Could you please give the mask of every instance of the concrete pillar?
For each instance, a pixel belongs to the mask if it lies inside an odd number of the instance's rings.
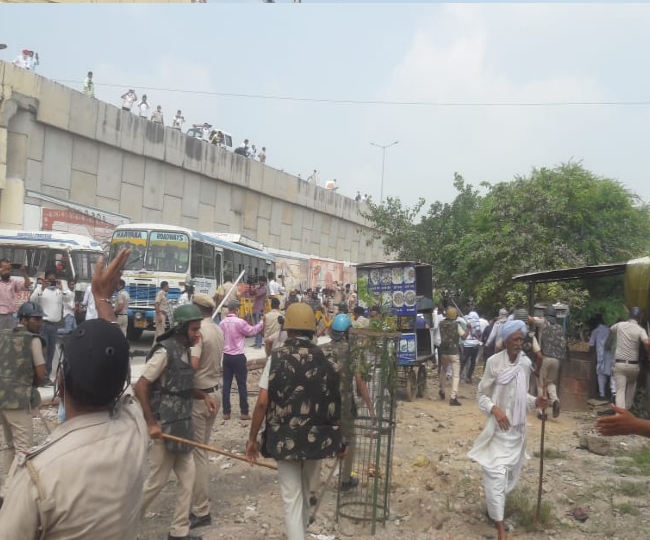
[[[0,198],[0,229],[23,229],[24,190],[24,181],[19,178],[9,177],[5,179],[5,185]]]

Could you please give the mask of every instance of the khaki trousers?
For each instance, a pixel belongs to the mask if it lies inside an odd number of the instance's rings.
[[[193,492],[191,510],[194,515],[199,517],[208,515],[210,512],[209,487],[210,476],[208,455],[207,451],[197,448],[194,449],[195,477]],[[193,399],[192,418],[194,433],[194,440],[205,445],[209,445],[216,415],[219,411],[221,400],[220,392],[209,393],[215,400],[217,404],[217,408],[214,415],[210,415],[204,400]]]
[[[636,391],[636,385],[639,372],[639,364],[627,364],[623,362],[616,362],[613,366],[612,370],[615,381],[616,391],[616,406],[622,408],[629,410],[633,404]]]
[[[278,469],[278,477],[283,501],[286,531],[288,540],[305,540],[305,532],[309,524],[310,511],[309,506],[309,495],[310,482],[314,475],[315,469],[321,462],[315,460],[297,461],[299,462],[281,460],[276,462]]]
[[[2,423],[4,436],[3,463],[3,472],[0,484],[4,487],[0,491],[0,496],[2,496],[5,486],[5,481],[15,456],[16,451],[21,452],[25,452],[33,446],[33,422],[31,411],[24,409],[18,410],[0,410],[0,423]]]
[[[192,493],[195,477],[194,456],[193,451],[178,453],[167,452],[163,440],[154,440],[150,453],[150,472],[144,486],[141,513],[142,518],[151,503],[167,483],[172,469],[177,477],[176,497],[175,506],[169,533],[173,536],[182,537],[187,536],[189,532],[189,516],[192,499]]]
[[[460,378],[460,355],[449,355],[441,354],[441,361],[442,369],[439,378],[439,387],[444,393],[447,385],[447,380],[446,376],[449,365],[452,367],[452,386],[451,399],[457,398]]]
[[[559,401],[557,394],[556,383],[559,370],[559,360],[551,357],[543,357],[542,365],[540,371],[540,375],[537,382],[538,390],[538,396],[544,395],[544,391],[543,382],[546,386],[546,388],[549,405],[552,405],[555,401]]]
[[[127,333],[128,321],[128,316],[124,314],[119,314],[121,315],[117,315],[117,319],[119,327],[125,337],[126,337]]]

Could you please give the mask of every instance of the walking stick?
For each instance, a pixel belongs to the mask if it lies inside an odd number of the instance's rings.
[[[162,434],[162,438],[165,439],[189,445],[201,449],[219,454],[241,461],[249,463],[246,457],[218,448],[206,445],[198,442],[167,434]],[[254,465],[256,465],[268,468],[273,470],[277,470],[277,466],[268,463],[258,462]]]
[[[541,511],[542,488],[543,480],[544,458],[545,433],[546,413],[546,407],[542,411],[541,441],[540,439],[540,459],[539,478],[536,510],[535,519],[535,523],[538,525]],[[546,387],[542,384],[542,388],[544,389],[544,396],[546,393]],[[542,378],[542,382],[544,382]]]

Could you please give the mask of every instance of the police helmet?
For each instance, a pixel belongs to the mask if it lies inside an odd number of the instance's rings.
[[[347,314],[338,314],[334,319],[331,326],[331,331],[343,332],[347,331],[352,325],[351,321]]]
[[[347,305],[346,302],[340,302],[338,305],[339,314],[340,313],[347,314],[349,310]]]
[[[638,307],[635,306],[630,309],[629,314],[630,318],[639,321],[642,319],[643,314],[642,310]]]
[[[529,311],[524,308],[519,308],[514,311],[514,319],[517,320],[524,321],[522,322],[528,323],[529,313],[527,312]]]
[[[35,317],[33,318],[41,318],[45,315],[40,305],[30,301],[27,301],[21,305],[18,311],[18,319]]]
[[[552,305],[550,305],[546,307],[544,311],[544,315],[545,317],[556,318],[557,316],[556,308]]]
[[[61,341],[63,354],[59,368],[62,372],[65,394],[71,396],[77,404],[97,407],[110,406],[117,400],[128,384],[129,370],[129,344],[119,327],[103,319],[95,319],[84,322]]]
[[[315,315],[311,306],[305,303],[293,303],[286,309],[284,327],[285,330],[303,330],[312,332],[316,331]]]
[[[176,328],[179,328],[190,322],[195,321],[200,321],[204,318],[200,310],[196,305],[192,304],[186,304],[176,308],[173,313],[174,324]]]

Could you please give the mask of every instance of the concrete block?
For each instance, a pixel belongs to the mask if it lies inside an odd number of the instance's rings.
[[[42,190],[42,186],[43,166],[42,162],[30,159],[27,159],[26,173],[25,184],[26,189],[27,189],[39,192]]]
[[[6,150],[7,146],[8,131],[6,128],[0,127],[0,149],[3,149],[3,151],[0,151],[0,164],[6,165],[7,158],[7,154]]]
[[[258,208],[258,215],[263,218],[270,220],[271,216],[272,199],[265,193],[260,196]]]
[[[185,173],[182,169],[175,167],[165,167],[164,173],[165,194],[180,198],[183,197],[185,178],[184,180],[185,174],[192,174],[190,173]]]
[[[144,155],[144,140],[146,127],[149,122],[145,119],[139,117],[133,114],[118,110],[121,114],[120,116],[121,120],[120,125],[121,132],[120,147],[125,151],[140,155]]]
[[[129,217],[132,221],[137,222],[142,221],[143,197],[143,187],[125,183],[123,183],[121,187],[120,206],[120,213]]]
[[[258,215],[257,222],[257,240],[266,246],[269,242],[270,230],[270,219],[264,218]]]
[[[99,150],[98,171],[97,176],[98,180],[97,185],[97,195],[103,197],[119,200],[121,192],[122,175],[123,165],[123,152],[116,148],[105,145],[102,145]]]
[[[46,124],[65,130],[68,129],[71,106],[72,95],[75,91],[60,84],[47,79],[43,79],[41,89],[38,109],[37,110],[37,121]]]
[[[115,213],[119,213],[120,205],[120,201],[117,199],[101,197],[97,196],[96,199],[96,203],[97,207],[103,210]]]
[[[202,162],[206,153],[208,143],[196,138],[185,136],[185,155],[183,163],[184,168],[191,171],[199,173],[202,172]]]
[[[221,153],[223,150],[217,146],[212,144],[207,144],[205,150],[205,158],[202,170],[203,174],[211,178],[219,178],[219,171],[222,158]]]
[[[72,162],[72,169],[90,174],[94,174],[96,175],[99,169],[99,145],[96,141],[85,138],[75,137],[73,141]]]
[[[165,132],[166,130],[163,125],[155,122],[147,122],[144,133],[144,156],[160,160],[164,160],[165,156]]]
[[[41,92],[41,86],[44,78],[36,75],[32,72],[16,67],[11,64],[2,63],[2,66],[6,66],[6,70],[4,70],[4,77],[0,79],[9,83],[13,92],[19,93],[29,97],[39,99]]]
[[[246,210],[245,206],[246,194],[246,190],[241,187],[233,185],[230,190],[230,211],[239,215],[243,215]]]
[[[272,248],[279,249],[281,248],[281,244],[280,235],[274,234],[270,234],[269,237],[269,241],[268,246]]]
[[[143,207],[160,211],[163,209],[164,193],[164,164],[160,162],[149,159],[147,159],[145,165],[143,203]],[[143,209],[143,220],[145,216]]]
[[[48,129],[45,134],[44,147],[44,157],[43,184],[66,190],[70,189],[70,178],[72,159],[73,136],[66,132],[52,129]]]
[[[182,201],[181,197],[172,196],[167,194],[164,196],[163,211],[163,217],[164,223],[180,226],[181,222],[181,215]]]
[[[200,196],[200,177],[197,175],[190,175],[186,174],[182,201],[182,215],[192,217],[198,219],[198,212]]]
[[[0,163],[0,189],[4,190],[6,188],[7,182],[6,168],[6,164],[2,163]]]
[[[123,163],[122,176],[123,182],[138,186],[144,186],[145,166],[145,160],[142,156],[138,156],[133,154],[125,153],[123,159]]]
[[[26,110],[18,109],[8,122],[8,130],[10,133],[23,134],[29,136],[32,130],[32,127],[35,123],[35,115]]]
[[[291,225],[293,223],[294,215],[294,205],[290,204],[284,204],[283,206],[282,217],[282,223]]]
[[[232,232],[237,233],[245,231],[243,221],[243,214],[240,212],[233,212],[235,211],[229,213],[229,221],[227,229],[222,232]],[[242,233],[245,234],[245,232]]]
[[[291,224],[292,228],[291,237],[292,239],[301,240],[302,238],[302,226],[304,209],[300,207],[292,205],[293,214]]]
[[[200,201],[203,203],[208,204],[214,207],[214,203],[216,198],[217,186],[217,180],[215,179],[204,176],[200,176]]]
[[[312,238],[318,239],[322,233],[322,225],[323,215],[318,212],[312,211],[313,221],[313,225],[312,229],[313,233]]]
[[[271,215],[271,229],[274,231],[279,231],[282,220],[284,203],[280,200],[275,199],[272,200]]]
[[[26,179],[26,170],[28,139],[26,134],[9,132],[7,133],[6,146],[6,177],[13,178]]]
[[[280,226],[280,236],[282,240],[283,243],[286,243],[291,237],[291,225],[289,224],[282,223]]]
[[[166,163],[180,167],[183,166],[185,155],[185,140],[186,136],[178,129],[169,128],[165,130],[164,145],[164,159]]]
[[[71,170],[70,187],[70,199],[81,204],[96,207],[97,180],[97,176],[89,173],[76,170]]]
[[[162,210],[153,209],[149,208],[143,206],[142,211],[142,221],[148,223],[164,223],[163,214]]]
[[[195,230],[199,230],[199,222],[197,217],[182,216],[180,226]]]
[[[43,184],[41,189],[41,193],[57,198],[65,200],[69,200],[69,190],[51,186]]]
[[[44,154],[44,148],[45,126],[44,126],[33,121],[28,139],[28,149],[27,158],[35,160],[42,161]]]
[[[230,197],[231,187],[227,184],[218,181],[215,199],[215,221],[218,221],[222,223],[229,223],[231,211],[231,202]]]
[[[324,235],[329,235],[331,232],[331,226],[332,220],[331,216],[330,216],[326,214],[321,214],[322,218],[321,223],[321,234]]]
[[[248,230],[256,231],[254,237],[257,238],[257,222],[260,194],[257,192],[246,190],[246,194],[243,212],[244,228]]]
[[[68,129],[72,132],[85,137],[94,138],[96,133],[97,120],[98,116],[98,100],[77,92],[73,92],[71,98],[70,116]]]
[[[333,248],[337,247],[338,238],[338,234],[339,220],[335,219],[331,219],[330,224],[330,232],[328,236],[328,245]]]
[[[221,232],[230,232],[230,222],[227,214],[221,214],[215,213],[215,219],[213,227],[210,231]],[[222,221],[225,219],[227,221]]]
[[[276,170],[264,165],[262,175],[262,191],[266,194],[270,196],[275,196],[275,181],[277,173]]]
[[[262,163],[255,161],[248,160],[249,166],[249,180],[248,185],[250,189],[260,192],[263,190],[263,171],[265,167]]]
[[[132,115],[113,106],[103,102],[98,102],[97,122],[96,126],[95,137],[98,141],[113,146],[120,146],[122,133],[122,119]]]
[[[198,214],[198,231],[211,231],[213,227],[214,223],[215,214],[214,210],[214,206],[203,203],[199,203]]]

